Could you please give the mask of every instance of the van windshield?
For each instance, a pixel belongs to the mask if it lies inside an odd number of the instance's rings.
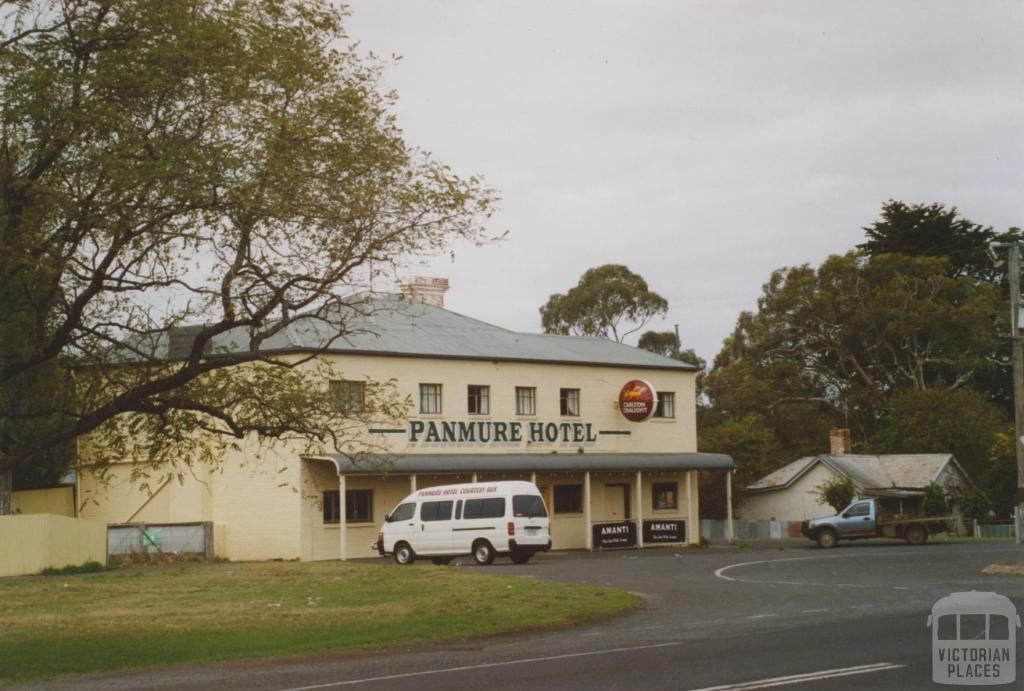
[[[403,521],[412,519],[415,512],[416,504],[411,502],[399,505],[391,514],[387,522]]]
[[[540,496],[534,495],[515,495],[513,498],[513,512],[515,517],[547,517],[547,513],[543,502]]]

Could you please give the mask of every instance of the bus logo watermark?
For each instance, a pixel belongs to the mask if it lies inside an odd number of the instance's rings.
[[[972,685],[998,685],[1014,683],[1016,676],[1016,635],[1021,623],[1015,607],[1009,598],[996,593],[972,591],[953,593],[935,602],[927,623],[932,630],[933,682],[941,684]]]

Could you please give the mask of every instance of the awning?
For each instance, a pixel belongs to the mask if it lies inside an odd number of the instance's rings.
[[[332,461],[343,474],[420,473],[485,473],[494,472],[625,471],[728,470],[735,466],[730,456],[722,454],[693,452],[689,453],[591,453],[541,454],[537,453],[499,454],[422,454],[349,456],[342,454],[308,457],[309,460]]]

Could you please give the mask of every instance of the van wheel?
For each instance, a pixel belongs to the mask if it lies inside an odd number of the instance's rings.
[[[394,551],[394,559],[397,564],[404,565],[410,565],[414,563],[415,559],[415,554],[410,545],[404,542],[396,544]]]
[[[473,545],[473,556],[476,563],[480,565],[489,565],[494,562],[495,552],[490,543],[484,540],[480,540]]]
[[[921,545],[926,542],[928,535],[927,531],[921,526],[911,526],[906,529],[905,537],[908,543],[912,545]]]
[[[442,566],[446,565],[450,563],[452,559],[451,557],[433,557],[431,560],[433,564],[437,565]]]
[[[826,549],[834,548],[838,540],[837,535],[834,530],[828,529],[821,529],[816,536],[816,541],[819,547]]]
[[[532,556],[532,553],[514,553],[510,555],[510,557],[512,562],[516,564],[525,564],[529,562]]]

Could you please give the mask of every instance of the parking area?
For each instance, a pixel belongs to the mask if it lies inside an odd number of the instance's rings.
[[[572,552],[540,555],[526,566],[500,560],[490,567],[477,567],[467,558],[443,568],[419,563],[409,568],[485,569],[527,577],[606,585],[642,593],[648,601],[647,610],[579,629],[505,638],[470,639],[431,648],[366,656],[237,664],[97,679],[95,686],[79,682],[75,688],[249,688],[289,690],[330,688],[437,689],[484,686],[490,689],[541,688],[701,689],[710,687],[769,688],[799,684],[799,688],[931,688],[929,632],[925,622],[933,602],[953,591],[994,589],[1024,607],[1024,579],[983,576],[980,569],[995,562],[1024,563],[1024,550],[1010,543],[929,544],[921,547],[880,541],[846,544],[824,551],[803,542],[738,548],[677,549],[665,548],[598,553]]]

